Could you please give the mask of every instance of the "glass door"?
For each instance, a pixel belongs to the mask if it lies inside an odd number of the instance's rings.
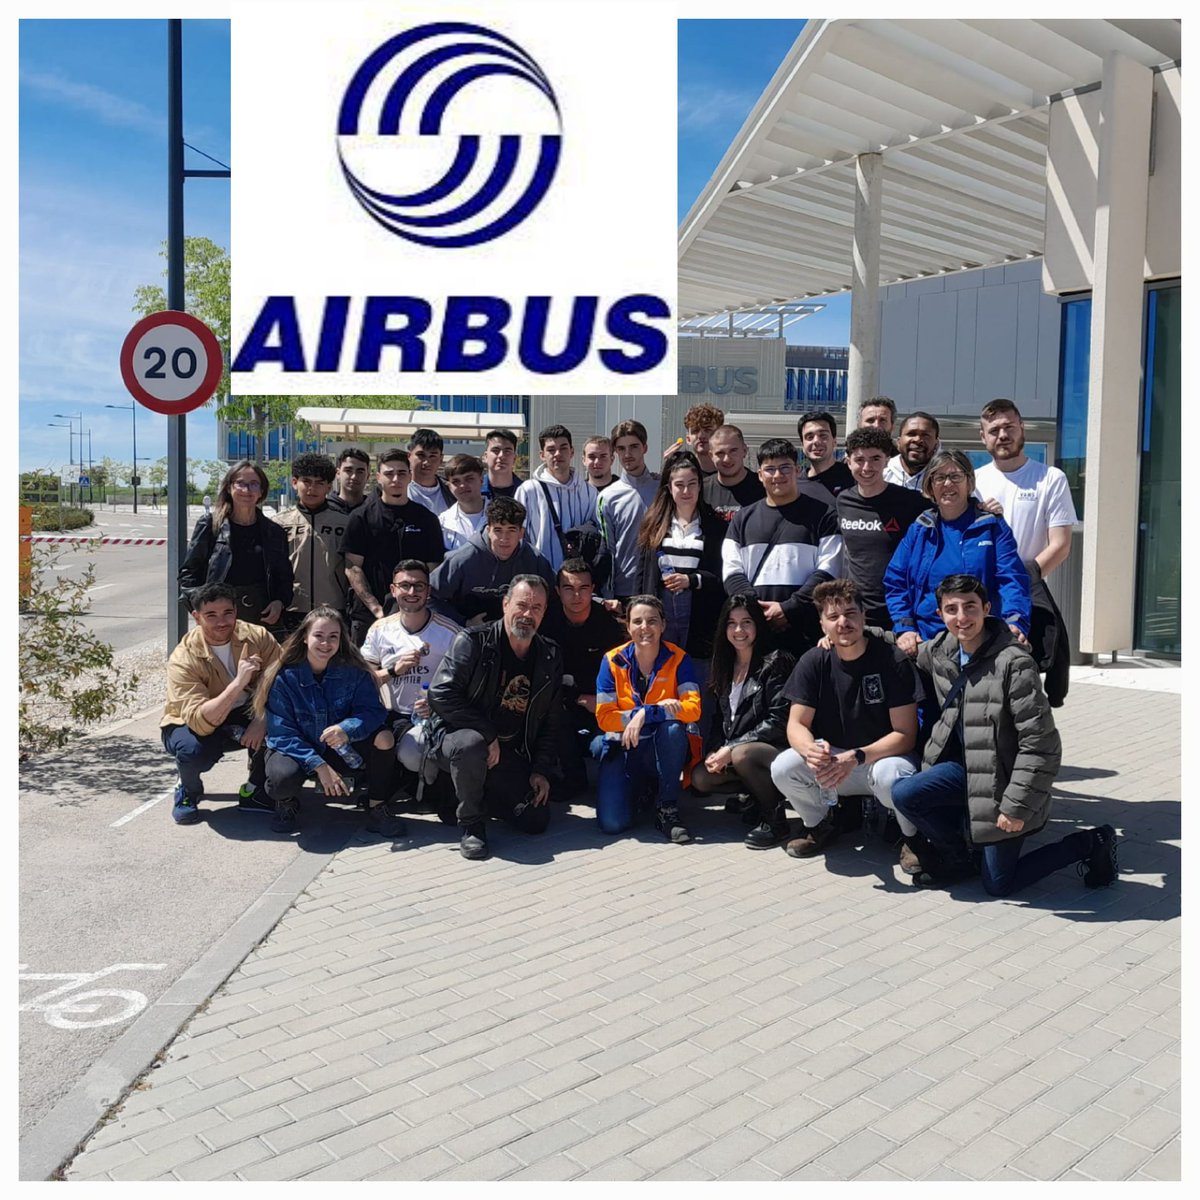
[[[1181,654],[1181,333],[1181,286],[1174,283],[1148,290],[1143,408],[1142,413],[1135,648],[1172,657]]]

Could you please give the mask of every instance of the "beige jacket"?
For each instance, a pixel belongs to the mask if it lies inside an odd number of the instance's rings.
[[[199,627],[192,627],[170,655],[168,666],[167,697],[160,726],[164,727],[185,724],[200,737],[215,732],[216,727],[201,715],[200,709],[206,702],[219,696],[229,685],[232,678],[207,644]],[[246,654],[258,654],[264,670],[279,658],[280,647],[270,632],[264,627],[237,620],[231,643],[233,660],[236,665]]]

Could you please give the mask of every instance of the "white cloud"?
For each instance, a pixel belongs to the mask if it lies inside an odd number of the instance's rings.
[[[757,98],[757,93],[744,90],[716,89],[701,87],[690,87],[681,92],[678,103],[678,121],[680,130],[687,132],[701,132],[733,122],[739,125],[749,113]]]
[[[135,129],[159,137],[165,137],[166,125],[163,115],[135,101],[128,100],[93,85],[72,80],[56,71],[28,71],[21,71],[20,81],[22,86],[36,93],[41,99],[88,114],[109,125]]]

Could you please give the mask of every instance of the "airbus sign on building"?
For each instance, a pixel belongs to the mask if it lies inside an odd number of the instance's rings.
[[[640,13],[637,39],[591,2],[553,8],[519,0],[500,11],[473,6],[399,10],[318,4],[288,10],[286,53],[279,53],[279,12],[248,10],[239,20],[234,46],[233,341],[231,384],[238,394],[428,392],[668,392],[674,387],[674,21],[665,14]]]

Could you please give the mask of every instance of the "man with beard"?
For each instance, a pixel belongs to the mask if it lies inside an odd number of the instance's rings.
[[[1017,542],[1018,551],[1030,575],[1032,605],[1030,646],[1045,674],[1045,691],[1051,707],[1062,706],[1069,686],[1070,647],[1067,626],[1044,581],[1070,554],[1072,529],[1077,519],[1066,476],[1060,469],[1030,459],[1024,454],[1025,434],[1023,420],[1017,406],[1008,399],[997,399],[986,405],[981,414],[981,440],[993,460],[976,472],[977,494],[989,502],[998,502]]]
[[[845,488],[853,485],[853,478],[846,463],[836,461],[836,420],[829,412],[819,412],[802,416],[798,421],[798,429],[803,451],[809,465],[805,481],[810,484],[820,484],[828,493],[827,499],[831,502]]]
[[[554,771],[563,659],[557,644],[537,634],[550,600],[548,583],[538,575],[516,575],[502,604],[502,620],[458,634],[435,675],[427,696],[432,713],[428,738],[439,768],[449,772],[459,804],[439,810],[442,821],[462,827],[460,850],[465,859],[483,859],[489,854],[486,824],[488,816],[502,818],[524,833],[542,833],[549,825],[549,775]]]
[[[940,427],[935,417],[919,410],[907,417],[901,424],[899,436],[897,440],[898,454],[890,460],[885,471],[885,481],[917,492],[921,491],[925,470],[932,456],[939,446]]]
[[[889,396],[873,396],[862,405],[859,418],[859,428],[881,428],[891,438],[895,429],[896,406]]]

